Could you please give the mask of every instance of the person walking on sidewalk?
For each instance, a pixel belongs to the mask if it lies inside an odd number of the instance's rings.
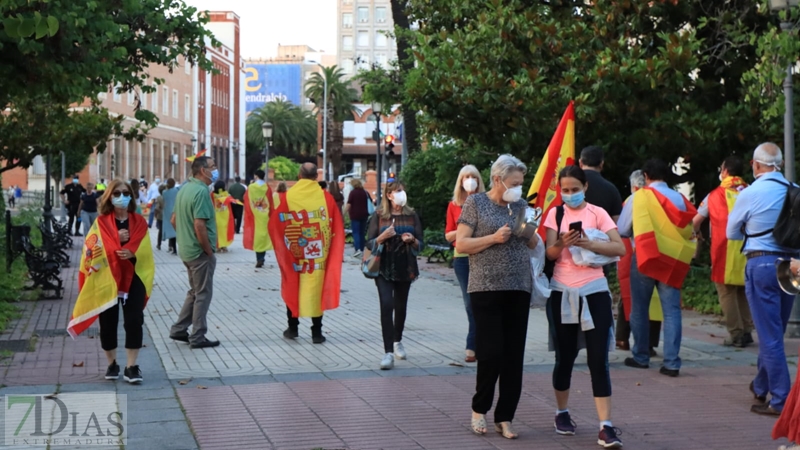
[[[781,212],[790,184],[779,170],[783,162],[781,149],[773,143],[763,143],[756,148],[753,155],[752,167],[755,180],[752,185],[740,193],[728,219],[726,235],[729,240],[744,240],[743,251],[747,258],[745,269],[745,289],[755,327],[759,338],[758,347],[757,373],[749,388],[760,404],[751,406],[751,412],[768,415],[780,415],[790,390],[791,384],[784,345],[784,336],[795,297],[782,291],[778,282],[775,261],[779,258],[797,257],[798,250],[779,245],[771,232]],[[772,395],[768,404],[765,397],[768,393]]]
[[[617,257],[625,255],[625,247],[617,231],[615,223],[605,209],[586,203],[585,194],[588,185],[586,173],[579,166],[566,166],[559,174],[559,184],[563,202],[563,219],[557,225],[556,208],[551,209],[544,222],[547,239],[547,259],[556,261],[550,286],[552,292],[546,306],[550,334],[556,354],[552,380],[557,404],[555,423],[556,433],[564,435],[574,435],[576,427],[569,414],[568,403],[573,367],[580,348],[586,348],[588,365],[591,375],[592,389],[600,424],[598,443],[606,448],[620,448],[622,444],[611,421],[611,383],[608,362],[609,345],[613,327],[613,313],[608,283],[602,267],[577,266],[569,248],[575,246],[602,256]],[[608,241],[589,240],[582,230],[596,229],[608,236]],[[581,224],[581,230],[574,230],[571,225],[576,222]]]
[[[79,206],[79,211],[81,219],[84,235],[88,233],[91,227],[98,216],[97,205],[99,197],[94,190],[94,184],[90,183],[87,183],[86,192],[82,194]]]
[[[81,194],[85,193],[85,189],[80,184],[79,179],[79,175],[75,174],[72,179],[72,183],[65,185],[63,189],[60,192],[68,213],[68,225],[67,229],[71,232],[74,222],[74,236],[83,236],[79,231],[80,225],[79,207]]]
[[[385,354],[380,363],[381,370],[393,369],[395,359],[405,360],[407,356],[402,340],[407,311],[408,297],[411,285],[419,276],[419,271],[416,258],[423,246],[423,232],[420,220],[415,211],[407,205],[407,196],[402,182],[395,178],[388,178],[385,186],[380,208],[370,219],[366,246],[372,250],[373,254],[380,251],[380,262],[379,275],[375,280],[380,302],[380,319],[384,350]]]
[[[696,213],[695,207],[683,195],[669,187],[665,181],[670,167],[663,160],[651,159],[644,164],[642,169],[647,187],[637,191],[625,205],[617,224],[620,236],[634,238],[634,253],[632,258],[630,279],[632,299],[630,322],[634,343],[631,357],[624,360],[626,366],[642,369],[649,369],[650,355],[649,335],[650,331],[649,311],[654,289],[658,289],[664,317],[664,358],[660,373],[672,377],[678,377],[681,365],[680,352],[682,331],[681,302],[681,288],[684,280],[689,271],[689,265],[696,250],[696,243],[692,238],[692,220]]]
[[[144,309],[152,291],[155,269],[153,254],[146,220],[135,212],[134,192],[130,185],[120,180],[112,180],[99,203],[100,214],[85,237],[81,260],[79,278],[79,294],[67,330],[73,338],[86,329],[99,317],[100,341],[108,362],[108,367],[105,376],[106,380],[115,380],[119,378],[120,366],[116,363],[117,335],[120,302],[124,318],[126,363],[123,374],[124,380],[130,383],[141,383],[144,377],[136,361],[143,342]]]
[[[274,247],[269,234],[269,225],[270,215],[274,208],[271,190],[265,179],[265,172],[259,169],[254,172],[255,181],[248,187],[244,197],[244,228],[243,245],[245,249],[255,251],[256,255],[256,268],[263,268],[266,252]]]
[[[273,241],[279,243],[274,248],[281,274],[281,293],[287,309],[288,328],[283,332],[284,338],[293,340],[298,337],[299,317],[312,317],[312,342],[319,345],[327,340],[322,333],[322,316],[324,311],[334,309],[339,306],[342,267],[344,251],[344,228],[341,213],[333,197],[316,183],[317,167],[311,163],[305,163],[301,166],[298,182],[285,193],[280,194],[279,204],[269,221],[269,232]]]
[[[218,234],[217,247],[219,252],[227,252],[234,239],[234,221],[233,212],[231,206],[235,204],[235,200],[225,189],[225,183],[220,180],[214,183],[214,189],[211,195],[215,210],[215,217]]]
[[[529,249],[536,248],[539,238],[536,233],[528,240],[512,235],[515,218],[523,214],[527,204],[522,198],[522,185],[527,168],[519,159],[507,154],[498,157],[491,169],[491,189],[484,193],[470,195],[463,204],[456,235],[456,252],[469,255],[470,271],[468,287],[476,329],[476,357],[478,362],[476,392],[472,400],[472,413],[471,428],[474,433],[482,435],[488,431],[485,416],[491,407],[498,378],[500,392],[494,415],[495,430],[510,440],[519,436],[511,427],[522,390],[522,374],[532,286],[532,276]]]
[[[754,342],[752,335],[753,324],[745,291],[745,267],[747,259],[742,252],[742,241],[727,240],[726,233],[728,217],[740,193],[747,185],[742,178],[744,166],[743,160],[736,156],[725,158],[720,168],[720,185],[706,196],[698,208],[698,213],[693,220],[694,231],[699,237],[701,224],[708,218],[710,219],[712,281],[715,285],[729,335],[722,343],[726,346],[744,347]]]
[[[485,191],[484,183],[478,170],[474,165],[466,165],[460,171],[456,181],[453,197],[447,208],[446,217],[445,239],[454,245],[457,232],[457,223],[462,211],[462,207],[468,196]],[[453,267],[462,292],[462,297],[468,321],[468,332],[466,340],[465,362],[472,363],[476,361],[475,352],[476,347],[475,338],[475,324],[471,306],[470,296],[467,290],[469,278],[469,260],[468,255],[454,252],[453,259]]]
[[[157,249],[161,251],[161,246],[163,239],[163,233],[164,223],[163,219],[164,215],[164,200],[163,193],[167,188],[166,184],[162,184],[159,188],[159,195],[156,199],[155,204],[152,206],[155,210],[155,215],[156,223],[158,231],[157,238]]]
[[[163,227],[161,239],[168,241],[168,249],[171,254],[177,255],[177,237],[176,230],[173,224],[174,223],[173,219],[176,201],[179,190],[176,186],[176,182],[173,178],[169,178],[166,183],[167,188],[161,194],[164,202],[163,217],[162,227]]]
[[[354,250],[353,257],[361,257],[365,244],[365,237],[367,229],[367,221],[369,218],[369,207],[367,203],[371,201],[368,194],[363,187],[362,181],[354,177],[350,182],[352,189],[348,196],[347,202],[343,211],[349,215],[354,243]]]
[[[217,240],[217,233],[214,206],[207,187],[218,180],[218,171],[212,158],[206,157],[198,157],[192,163],[192,177],[182,186],[177,195],[172,225],[177,231],[178,253],[187,270],[190,287],[177,320],[171,328],[169,337],[173,340],[190,343],[192,349],[214,347],[221,343],[217,340],[210,340],[206,337],[207,329],[207,315],[213,295],[213,279],[216,265],[215,248]],[[187,333],[191,324],[192,334]]]
[[[237,201],[237,202],[232,203],[231,208],[233,213],[235,234],[239,234],[242,225],[244,202],[244,197],[247,189],[241,182],[241,177],[236,176],[233,183],[229,186],[228,191],[231,197]]]

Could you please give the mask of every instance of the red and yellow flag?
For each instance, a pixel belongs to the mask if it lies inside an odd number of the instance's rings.
[[[544,155],[528,193],[529,199],[534,193],[536,197],[529,202],[534,206],[541,208],[543,214],[545,218],[552,207],[561,204],[561,197],[558,185],[558,173],[566,166],[574,164],[575,159],[574,130],[575,125],[574,102],[570,101]],[[544,239],[544,227],[540,226],[539,232]]]
[[[228,192],[224,190],[218,193],[211,193],[212,200],[214,205],[217,230],[217,248],[225,248],[230,246],[234,239],[234,219],[231,204],[236,203],[235,199],[230,196]]]
[[[193,155],[185,158],[185,161],[188,162],[193,162],[197,157],[201,157],[204,156],[207,150],[208,149],[204,149]]]
[[[630,275],[633,252],[632,240],[629,238],[622,238],[626,251],[617,264],[617,273],[619,284],[620,295],[623,306],[626,321],[630,321],[630,315],[632,308],[632,297],[630,279]],[[657,290],[654,290],[651,299],[649,311],[649,319],[652,321],[663,321],[663,312]],[[630,196],[622,205],[624,206],[631,198]]]
[[[654,189],[646,187],[637,191],[633,196],[633,229],[638,269],[640,273],[676,288],[680,289],[689,269],[689,265],[696,251],[696,243],[692,239],[692,220],[696,214],[696,208],[683,196],[686,212],[679,209],[663,195]]]
[[[318,317],[325,311],[339,307],[342,268],[344,251],[344,228],[341,212],[331,194],[321,189],[315,180],[301,180],[285,193],[280,193],[280,204],[273,212],[269,222],[269,232],[275,244],[275,253],[281,273],[282,283],[281,289],[282,297],[294,317]]]
[[[244,197],[244,227],[243,244],[244,248],[250,250],[258,252],[265,252],[273,248],[269,233],[269,228],[270,214],[274,207],[271,201],[272,197],[271,190],[267,184],[250,183]]]
[[[726,234],[728,217],[739,194],[747,185],[741,177],[726,177],[718,187],[708,195],[708,203],[711,237],[711,257],[712,267],[711,280],[716,283],[743,286],[746,258],[742,251],[743,240],[728,240]]]
[[[132,213],[128,215],[130,240],[122,246],[119,241],[118,232],[113,214],[99,215],[85,238],[81,257],[79,277],[79,293],[67,331],[74,338],[89,327],[96,319],[99,314],[117,304],[118,298],[126,298],[135,272],[143,283],[146,291],[145,305],[151,294],[154,280],[155,267],[148,226],[146,220],[139,214]],[[136,257],[136,265],[129,260],[122,260],[115,253],[122,249],[130,249]]]

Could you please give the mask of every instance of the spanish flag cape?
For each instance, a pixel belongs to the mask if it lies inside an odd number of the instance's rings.
[[[126,298],[135,272],[144,284],[146,292],[145,305],[151,294],[154,280],[155,266],[147,222],[141,215],[133,213],[128,215],[130,240],[122,246],[120,243],[113,213],[98,216],[85,238],[80,264],[79,281],[79,293],[67,331],[74,338],[89,327],[96,319],[99,314],[117,304],[118,298]],[[135,267],[130,260],[122,260],[115,253],[122,249],[130,249],[136,257]]]
[[[696,249],[696,242],[692,242],[692,220],[696,213],[695,207],[683,196],[686,211],[681,211],[663,195],[654,189],[646,187],[637,191],[633,196],[633,223],[634,243],[636,248],[637,266],[640,273],[673,287],[680,289],[690,267],[690,263]]]
[[[633,252],[633,246],[630,238],[622,238],[626,251],[617,264],[617,272],[620,289],[620,296],[623,303],[623,307],[626,321],[630,321],[631,308],[632,298],[630,280],[630,275]],[[654,290],[650,303],[649,314],[650,321],[663,321],[663,312],[657,290]],[[630,196],[623,204],[627,203],[630,199]]]
[[[531,205],[541,208],[542,217],[546,217],[552,207],[561,204],[561,195],[558,186],[558,174],[565,166],[574,164],[575,156],[575,142],[574,133],[575,123],[574,102],[570,101],[552,138],[538,168],[534,179],[528,191],[527,197]],[[542,239],[546,239],[543,220],[538,230]]]
[[[267,184],[260,185],[256,183],[250,183],[244,197],[244,227],[243,244],[244,248],[250,250],[258,252],[264,252],[272,249],[273,245],[270,239],[269,230],[270,213],[273,208],[271,200],[272,196],[271,190]]]
[[[712,267],[711,280],[716,283],[744,286],[744,277],[746,258],[742,251],[743,240],[728,240],[726,236],[728,217],[740,193],[747,185],[741,177],[726,177],[719,186],[708,195],[708,205],[710,220],[711,244],[711,257]]]
[[[281,295],[293,317],[319,317],[324,311],[337,308],[339,304],[345,237],[341,212],[332,196],[320,188],[318,182],[311,180],[301,180],[285,193],[280,193],[280,205],[273,211],[269,224],[269,232],[273,242],[277,242],[275,253],[282,276]]]
[[[798,376],[787,398],[786,402],[782,411],[772,430],[772,439],[778,439],[782,437],[786,438],[791,442],[800,442],[800,376]]]
[[[239,202],[234,199],[228,192],[224,190],[218,193],[211,193],[211,197],[214,205],[217,230],[217,248],[224,248],[230,246],[234,239],[234,220],[231,205]]]

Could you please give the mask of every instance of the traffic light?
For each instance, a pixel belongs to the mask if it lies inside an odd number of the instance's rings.
[[[385,147],[385,152],[387,156],[392,156],[395,154],[393,153],[394,143],[395,137],[392,135],[386,135],[384,139]]]

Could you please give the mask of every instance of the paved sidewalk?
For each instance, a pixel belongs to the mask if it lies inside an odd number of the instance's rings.
[[[555,404],[550,383],[553,354],[546,351],[547,320],[542,309],[531,309],[526,353],[524,390],[515,424],[522,437],[510,442],[491,432],[483,438],[469,432],[470,401],[474,388],[475,365],[462,363],[467,323],[459,290],[451,270],[442,265],[422,265],[422,278],[412,286],[404,341],[410,360],[398,362],[393,371],[377,371],[382,352],[377,295],[374,283],[361,275],[357,261],[348,257],[343,271],[342,306],[324,316],[325,345],[311,344],[309,319],[302,319],[300,338],[287,342],[281,335],[286,326],[285,307],[280,297],[279,271],[270,252],[264,269],[255,269],[255,254],[242,249],[239,234],[230,252],[218,255],[214,297],[208,319],[211,337],[223,341],[220,347],[197,351],[167,338],[188,287],[185,268],[178,257],[156,250],[157,281],[145,314],[145,345],[139,359],[146,381],[140,386],[102,380],[106,362],[94,327],[74,341],[63,333],[77,293],[75,265],[63,274],[68,286],[64,300],[24,303],[25,315],[0,337],[0,345],[25,347],[3,366],[0,394],[110,391],[128,395],[130,449],[296,448],[401,449],[501,448],[596,449],[597,425],[585,356],[580,355],[573,379],[571,412],[580,429],[575,437],[556,436],[552,429]],[[769,438],[773,420],[748,413],[752,398],[746,387],[755,371],[756,349],[739,350],[720,346],[726,332],[713,318],[685,311],[681,377],[673,379],[658,374],[659,358],[652,360],[652,369],[644,371],[623,367],[622,362],[629,352],[611,352],[611,367],[614,390],[614,425],[622,429],[626,449],[771,449],[780,445]],[[798,340],[787,340],[792,376],[796,372]]]

